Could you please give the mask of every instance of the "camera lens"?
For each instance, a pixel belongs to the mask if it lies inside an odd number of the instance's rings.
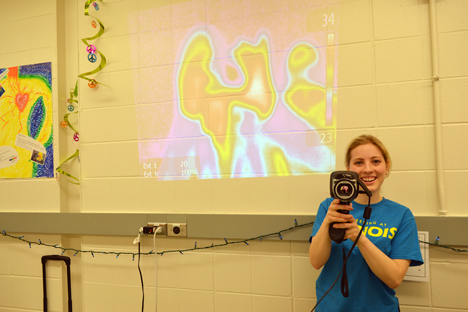
[[[348,181],[339,181],[335,186],[335,193],[339,199],[344,200],[351,198],[354,195],[355,191],[355,186],[351,183]]]

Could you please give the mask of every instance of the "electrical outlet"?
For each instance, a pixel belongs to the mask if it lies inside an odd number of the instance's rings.
[[[186,237],[187,235],[187,224],[185,223],[167,223],[167,236]]]
[[[161,228],[162,230],[155,235],[160,236],[162,235],[165,236],[167,235],[167,225],[166,223],[152,222],[148,222],[147,225],[148,226],[152,227]],[[153,233],[148,233],[151,234],[155,234]]]
[[[409,267],[405,276],[404,280],[418,281],[425,282],[429,282],[429,244],[420,243],[420,247],[422,256],[424,263],[423,265],[415,267]],[[429,242],[429,232],[425,231],[418,231],[418,237],[420,241]]]

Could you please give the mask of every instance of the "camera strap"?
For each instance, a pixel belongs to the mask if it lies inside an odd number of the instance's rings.
[[[343,270],[341,282],[341,290],[343,297],[348,297],[349,295],[349,290],[347,274],[346,267],[346,258],[347,260],[345,249],[343,244],[343,250],[342,248],[343,254]]]
[[[363,230],[366,224],[368,219],[370,219],[372,209],[370,205],[371,200],[369,195],[369,201],[367,207],[366,206],[363,215],[364,221],[363,225],[356,238],[356,239],[347,255],[346,254],[343,244],[343,256],[344,254],[343,263],[344,261],[342,268],[337,277],[332,285],[321,298],[317,301],[315,305],[310,312],[313,312],[318,305],[332,289],[334,287],[340,276],[343,272],[342,281],[342,293],[344,297],[349,297],[349,289],[347,276],[346,271],[346,264],[348,259],[360,238]]]
[[[343,265],[342,270],[341,289],[342,296],[347,298],[349,295],[349,288],[347,274],[346,270],[347,260],[357,243],[367,222],[367,221],[370,217],[372,209],[370,206],[370,196],[369,198],[369,202],[366,208],[365,209],[363,217],[364,219],[364,223],[357,237],[350,250],[348,255],[346,255],[344,244],[342,249],[343,253]]]

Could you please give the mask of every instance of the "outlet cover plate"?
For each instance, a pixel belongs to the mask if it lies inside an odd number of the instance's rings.
[[[419,243],[420,247],[422,256],[424,263],[423,265],[414,267],[409,267],[405,276],[403,280],[418,281],[425,282],[429,282],[429,245],[424,243]],[[425,231],[418,231],[418,235],[419,241],[428,242],[429,240],[429,232]]]

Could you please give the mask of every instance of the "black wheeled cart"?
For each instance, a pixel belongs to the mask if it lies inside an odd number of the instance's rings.
[[[43,295],[44,297],[43,302],[44,312],[48,311],[47,297],[46,276],[46,264],[48,260],[60,261],[64,261],[67,266],[67,273],[68,295],[68,312],[72,312],[72,302],[71,289],[70,266],[71,262],[69,257],[65,256],[55,255],[50,255],[48,256],[43,256],[42,259],[43,284]]]

